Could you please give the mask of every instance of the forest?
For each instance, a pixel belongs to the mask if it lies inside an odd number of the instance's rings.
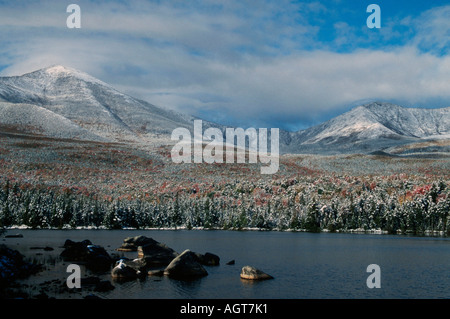
[[[286,231],[332,232],[373,231],[395,234],[418,234],[437,233],[446,236],[450,234],[450,190],[445,180],[424,184],[399,175],[363,177],[330,175],[319,178],[310,176],[269,181],[228,181],[205,189],[195,184],[184,184],[168,190],[130,196],[114,197],[82,192],[69,188],[60,189],[32,186],[4,178],[0,180],[0,228],[25,227],[36,229],[51,228],[58,229],[79,228],[120,229],[127,228],[218,229],[241,230],[252,229]]]

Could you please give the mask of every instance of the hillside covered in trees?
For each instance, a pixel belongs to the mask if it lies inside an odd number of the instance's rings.
[[[315,231],[370,231],[419,234],[430,233],[448,234],[450,221],[450,162],[447,157],[422,158],[413,156],[399,157],[376,155],[351,155],[329,156],[305,155],[281,155],[279,172],[273,175],[260,175],[260,164],[176,164],[171,161],[170,148],[159,147],[143,152],[125,144],[85,142],[63,139],[52,139],[5,129],[0,138],[0,227],[61,228],[94,227],[110,229],[121,228],[249,229]]]
[[[360,231],[377,230],[392,233],[409,233],[420,234],[432,232],[449,233],[450,213],[449,185],[442,181],[428,185],[418,185],[398,177],[367,179],[346,177],[342,178],[334,177],[326,180],[319,180],[311,178],[283,180],[270,183],[237,182],[219,185],[209,192],[202,192],[197,188],[180,188],[176,191],[171,191],[133,198],[101,199],[94,194],[89,195],[70,190],[61,191],[29,187],[4,181],[0,191],[0,225],[4,227],[19,226],[27,226],[33,228],[61,228],[94,227],[111,229],[126,228],[176,228],[239,229],[254,228],[268,230],[345,231]]]

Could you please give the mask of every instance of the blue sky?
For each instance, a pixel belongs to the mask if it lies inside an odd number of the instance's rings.
[[[358,105],[374,100],[393,102],[410,107],[450,107],[450,1],[355,0],[301,1],[212,0],[176,1],[20,1],[0,1],[0,75],[18,75],[55,64],[61,64],[79,69],[101,79],[121,91],[146,100],[154,104],[231,125],[261,127],[276,127],[292,130],[302,129],[329,119]],[[81,29],[68,29],[66,7],[73,2],[81,6]],[[377,3],[381,9],[381,29],[369,29],[366,24],[368,4]]]

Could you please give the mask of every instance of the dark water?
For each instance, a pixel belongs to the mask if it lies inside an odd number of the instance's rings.
[[[69,263],[63,263],[58,256],[66,239],[77,241],[87,239],[106,248],[109,253],[133,258],[137,257],[137,253],[122,253],[115,251],[127,236],[145,235],[165,244],[179,252],[189,249],[199,253],[211,252],[220,256],[222,265],[215,267],[205,267],[210,275],[195,281],[185,282],[163,277],[151,277],[124,283],[111,281],[116,288],[110,292],[94,294],[104,298],[137,299],[152,298],[232,298],[243,299],[254,298],[271,299],[338,298],[450,298],[450,238],[434,237],[409,237],[394,235],[272,232],[203,231],[136,230],[10,230],[7,234],[22,233],[24,238],[5,238],[3,243],[22,252],[28,258],[47,263],[46,270],[26,281],[30,293],[44,289],[40,282],[56,279],[63,281],[69,274],[64,271]],[[272,275],[274,280],[255,282],[242,281],[239,276],[241,268],[246,265],[252,265]],[[366,271],[368,264],[378,264],[381,269],[381,288],[369,289],[365,282],[369,275]],[[61,298],[82,298],[83,294],[72,293],[60,295],[55,291],[53,296]],[[51,246],[55,251],[29,250],[31,246]],[[82,267],[82,276],[91,276],[89,272]],[[102,274],[100,278],[110,280],[109,274]],[[235,265],[225,265],[229,261],[235,259]],[[48,288],[47,294],[52,296],[52,290]]]

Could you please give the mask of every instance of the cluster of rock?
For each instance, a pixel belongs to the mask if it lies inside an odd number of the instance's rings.
[[[68,239],[64,244],[64,250],[60,255],[63,259],[67,261],[71,261],[85,264],[86,268],[95,271],[105,271],[109,270],[113,262],[113,260],[103,247],[97,245],[93,245],[91,241],[87,240],[84,240],[80,242],[75,242]]]
[[[123,239],[123,244],[116,250],[123,252],[137,252],[137,258],[133,259],[123,258],[112,258],[103,247],[97,245],[93,245],[88,239],[77,243],[67,239],[64,245],[64,251],[60,254],[65,260],[84,263],[88,269],[96,271],[111,271],[111,276],[114,280],[121,281],[131,280],[142,277],[149,276],[166,276],[180,280],[191,280],[203,277],[209,275],[204,266],[216,266],[220,265],[220,260],[219,256],[208,252],[204,254],[194,252],[188,249],[184,251],[180,254],[166,245],[146,236],[136,236]],[[241,271],[240,278],[247,280],[261,280],[272,279],[273,277],[256,268],[249,266],[244,266]],[[232,265],[236,262],[233,260],[226,264]]]
[[[146,274],[152,276],[156,275],[159,276],[166,275],[166,276],[183,280],[189,280],[209,275],[203,266],[215,266],[220,264],[220,259],[217,255],[210,253],[202,254],[186,250],[180,254],[168,246],[153,239],[143,236],[137,236],[124,239],[123,245],[116,250],[125,252],[136,251],[138,254],[138,258],[131,260],[120,259],[111,272],[112,277],[118,279],[132,279]],[[158,269],[149,269],[151,268],[160,268]]]
[[[192,280],[209,275],[204,266],[220,266],[220,257],[210,252],[202,254],[187,249],[180,254],[168,246],[153,239],[143,236],[125,238],[123,244],[116,250],[124,252],[137,252],[137,258],[130,259],[117,256],[111,257],[103,247],[93,244],[89,239],[78,242],[67,239],[64,244],[64,249],[60,255],[65,260],[85,265],[87,269],[96,272],[105,272],[110,271],[112,279],[119,281],[125,281],[147,276],[166,276],[180,280]],[[0,288],[17,279],[26,277],[40,270],[40,266],[26,262],[23,256],[18,251],[11,249],[4,245],[0,245]],[[82,287],[92,287],[94,291],[105,292],[116,288],[107,280],[101,280],[97,277],[81,278]],[[240,278],[244,280],[260,280],[273,279],[273,277],[256,268],[249,266],[244,266],[241,271]],[[49,247],[31,247],[33,249],[54,250]],[[230,260],[226,265],[234,265],[236,260]]]
[[[24,256],[16,250],[9,248],[6,245],[2,244],[0,246],[0,288],[4,287],[14,281],[14,280],[27,277],[32,274],[38,272],[41,268],[39,265],[31,263],[25,261]]]

